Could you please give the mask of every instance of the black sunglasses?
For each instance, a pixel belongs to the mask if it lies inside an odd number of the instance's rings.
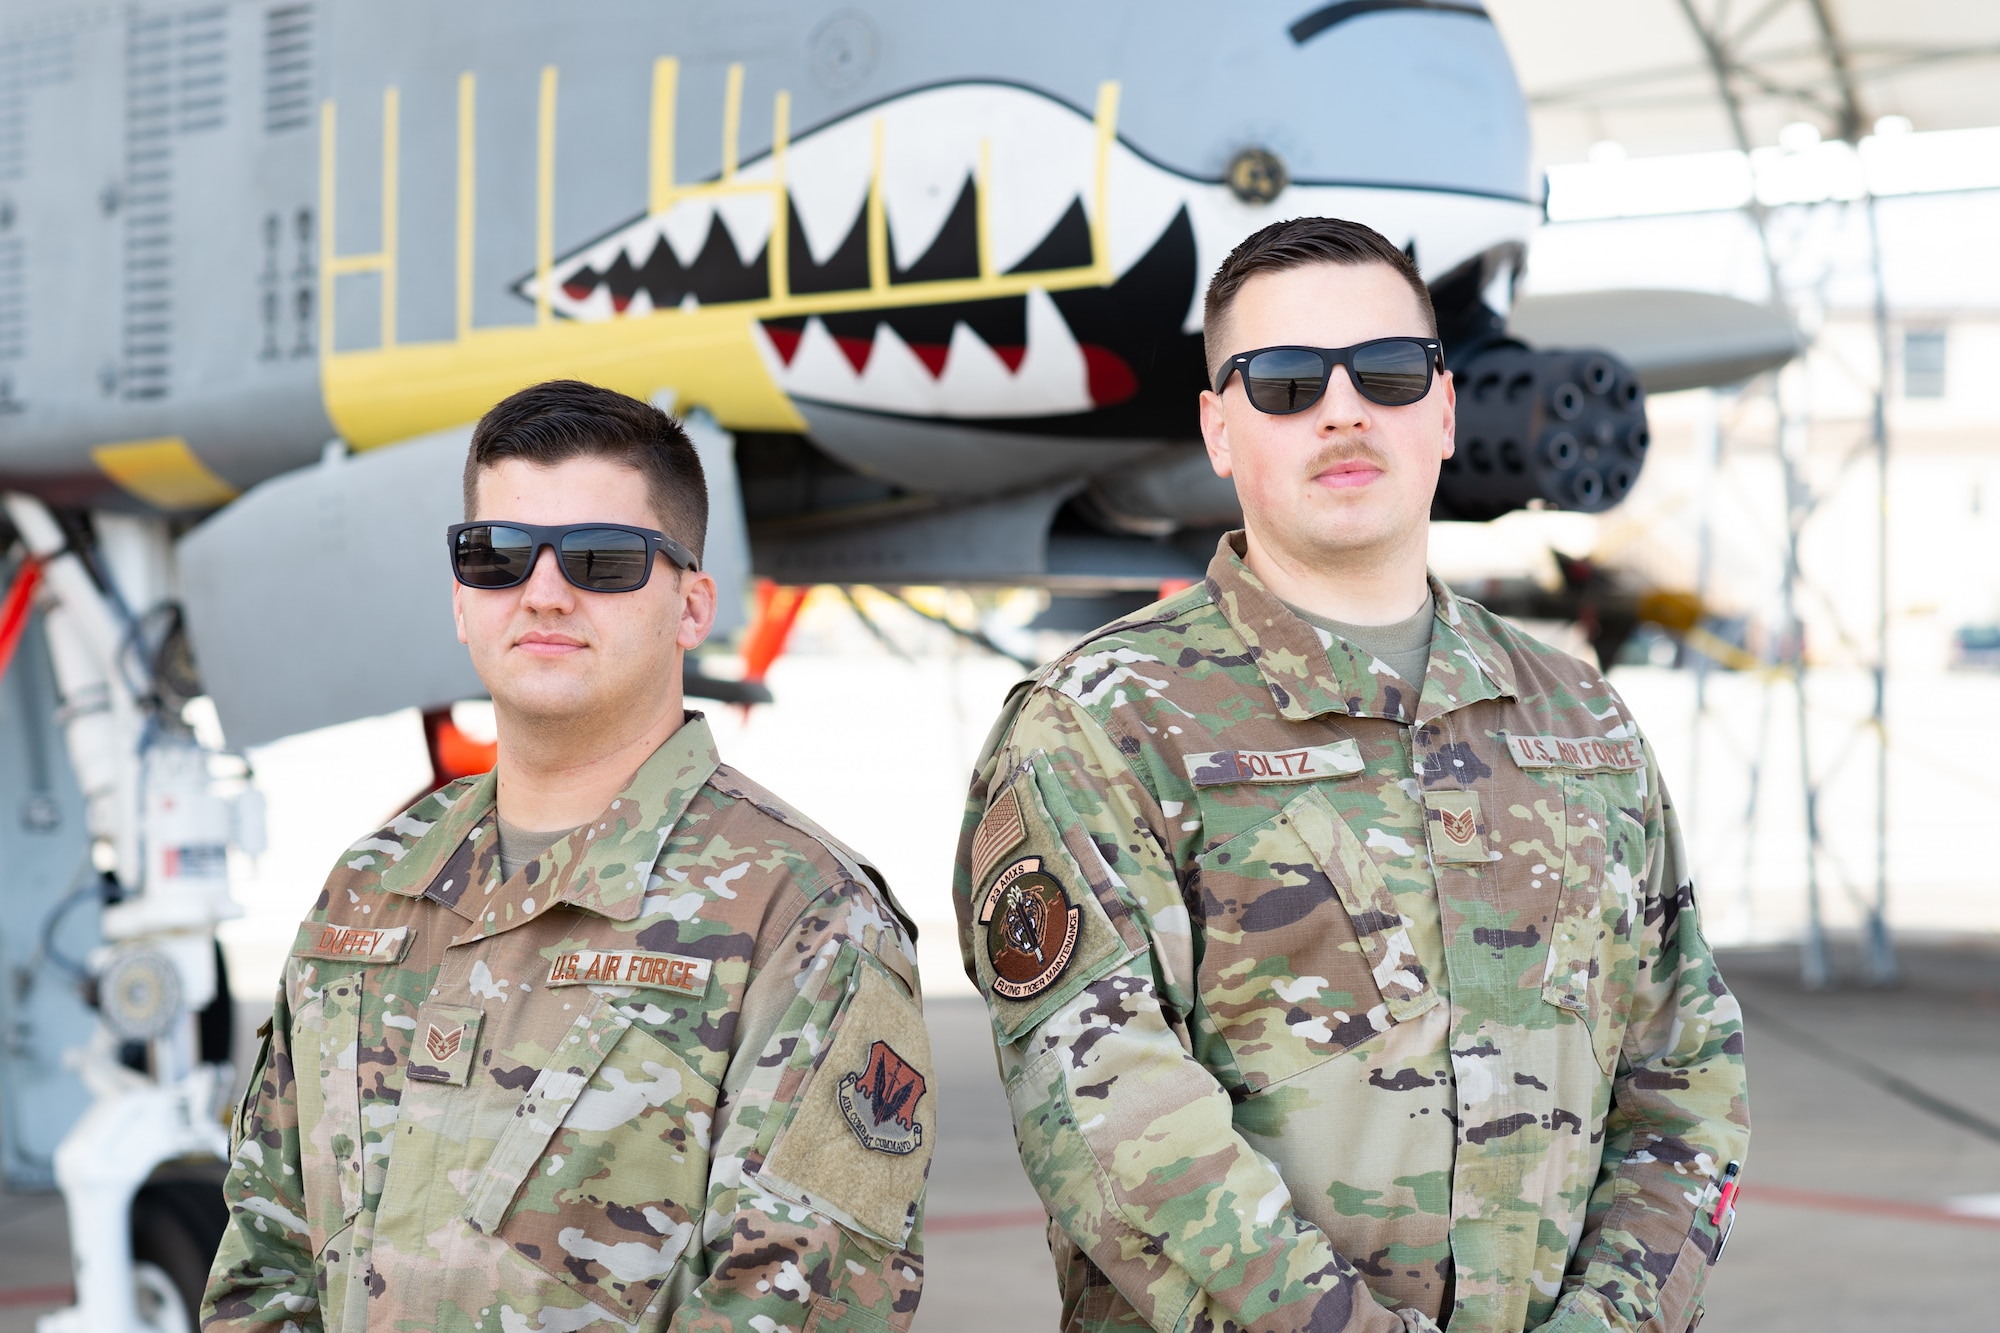
[[[542,547],[553,547],[563,576],[576,588],[596,592],[636,591],[648,581],[654,552],[662,549],[670,560],[690,572],[699,569],[698,561],[684,546],[656,530],[619,524],[585,523],[552,526],[501,522],[474,522],[451,525],[447,531],[453,573],[458,582],[472,588],[492,590],[517,586],[529,578]]]
[[[1443,371],[1441,344],[1434,340],[1391,336],[1341,348],[1282,346],[1251,350],[1227,359],[1213,386],[1220,395],[1232,375],[1241,370],[1246,394],[1251,404],[1265,414],[1282,415],[1306,410],[1322,398],[1335,366],[1348,366],[1351,381],[1363,398],[1382,406],[1405,406],[1419,401],[1429,393],[1434,373]]]

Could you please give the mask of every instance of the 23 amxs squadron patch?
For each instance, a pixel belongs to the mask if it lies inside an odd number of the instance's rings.
[[[1019,858],[998,874],[981,902],[977,918],[984,928],[984,944],[994,975],[992,987],[996,994],[1015,1001],[1030,999],[1048,989],[1062,976],[1075,954],[1082,922],[1082,907],[1071,902],[1060,880],[1043,869],[1042,857],[1031,855]]]

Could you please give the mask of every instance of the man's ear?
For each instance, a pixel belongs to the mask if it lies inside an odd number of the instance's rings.
[[[677,642],[682,651],[692,651],[705,641],[714,625],[718,591],[714,578],[706,571],[681,571],[679,575],[679,621],[677,631]]]
[[[463,585],[454,578],[452,582],[452,597],[453,615],[458,641],[462,644],[470,645],[466,629],[462,601]]]
[[[1455,380],[1451,371],[1445,371],[1441,376],[1444,390],[1442,419],[1443,437],[1441,458],[1449,459],[1455,452]]]
[[[1201,430],[1212,469],[1218,477],[1227,478],[1233,476],[1233,462],[1220,397],[1211,390],[1202,390],[1199,400],[1199,413]]]

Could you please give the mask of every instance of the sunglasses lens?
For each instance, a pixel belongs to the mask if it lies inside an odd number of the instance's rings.
[[[1431,353],[1425,345],[1414,340],[1391,339],[1357,348],[1353,354],[1352,369],[1357,389],[1370,400],[1385,406],[1408,405],[1422,399],[1429,390]]]
[[[1258,353],[1242,370],[1246,393],[1253,406],[1268,414],[1286,414],[1306,409],[1319,399],[1326,375],[1325,364],[1317,353],[1300,349],[1277,349]]]
[[[562,538],[560,554],[565,574],[575,586],[595,591],[625,591],[638,587],[645,579],[648,568],[648,544],[646,538],[638,533],[608,528],[592,528],[570,532]]]
[[[534,547],[529,534],[517,528],[503,525],[483,525],[462,530],[457,536],[453,552],[456,578],[467,586],[492,589],[513,586],[527,577],[533,561]]]

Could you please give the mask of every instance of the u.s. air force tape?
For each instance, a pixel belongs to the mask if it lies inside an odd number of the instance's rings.
[[[547,984],[551,986],[597,984],[659,989],[693,997],[705,995],[713,964],[711,959],[642,951],[602,951],[586,949],[560,953],[553,962]]]
[[[1510,734],[1507,738],[1510,753],[1518,767],[1525,769],[1563,769],[1575,771],[1636,771],[1646,763],[1638,738],[1590,737],[1570,738],[1547,735],[1535,736]]]

